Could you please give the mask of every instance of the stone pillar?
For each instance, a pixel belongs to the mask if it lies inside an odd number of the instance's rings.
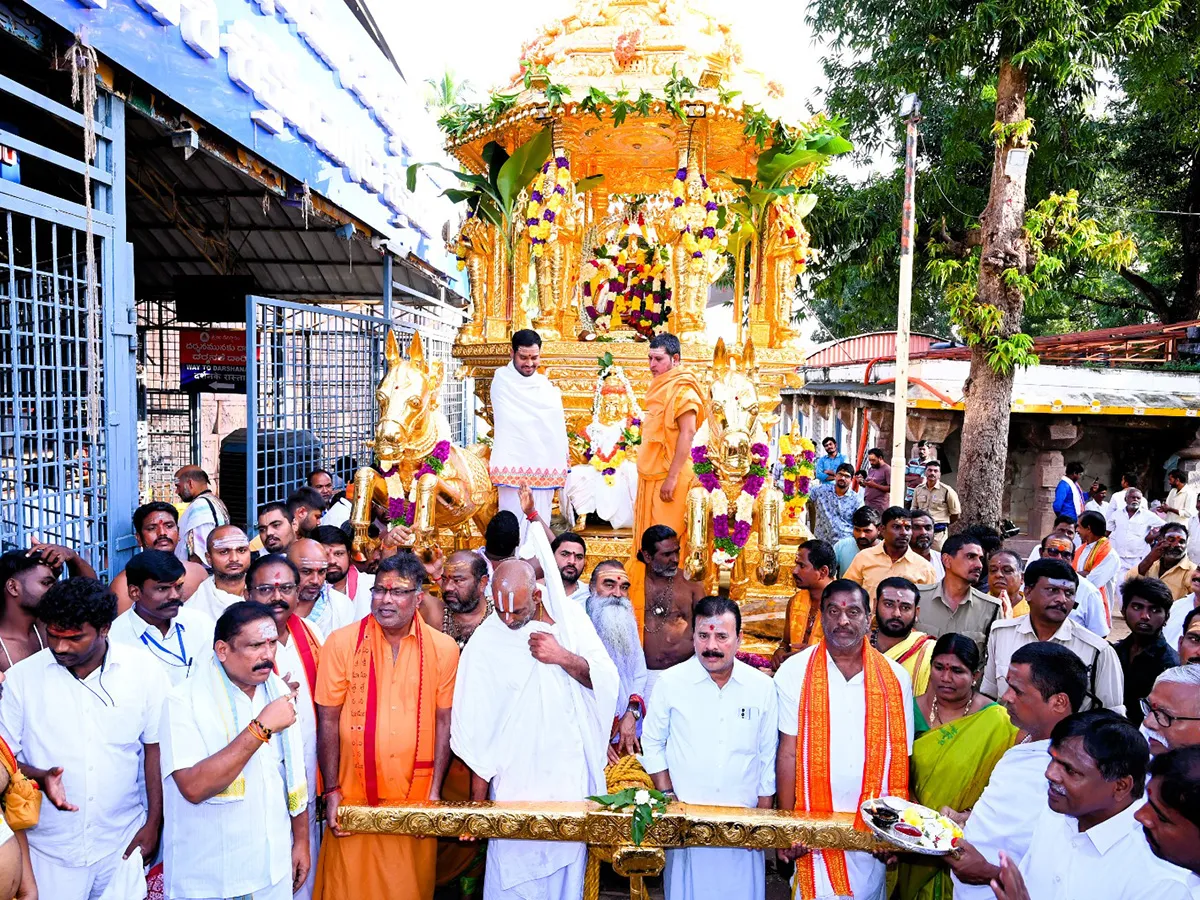
[[[1052,530],[1055,516],[1053,505],[1056,488],[1065,471],[1065,462],[1062,451],[1068,449],[1079,441],[1082,435],[1082,428],[1077,422],[1065,419],[1053,419],[1045,420],[1040,417],[1036,421],[1019,423],[1016,428],[1025,441],[1038,452],[1035,460],[1033,482],[1035,494],[1029,512],[1028,529],[1030,538],[1039,539]]]

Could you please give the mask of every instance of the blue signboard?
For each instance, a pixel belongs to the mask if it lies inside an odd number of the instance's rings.
[[[393,246],[407,247],[441,268],[446,261],[430,207],[407,192],[403,180],[408,161],[401,134],[409,108],[405,83],[341,0],[25,0],[31,6],[72,32],[84,34],[87,44],[258,155],[393,241]],[[410,228],[422,233],[418,243]]]

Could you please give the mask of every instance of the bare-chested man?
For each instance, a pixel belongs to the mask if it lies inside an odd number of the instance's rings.
[[[170,553],[174,553],[179,540],[178,512],[172,504],[160,501],[154,501],[138,507],[132,515],[135,535],[139,549],[144,550],[152,549]],[[181,598],[187,601],[209,576],[203,565],[189,560],[184,563],[186,571]],[[110,588],[117,597],[119,615],[132,607],[133,601],[128,593],[125,573],[123,569],[112,581]]]
[[[694,653],[692,634],[692,614],[694,606],[704,595],[703,585],[688,580],[679,569],[680,543],[677,533],[666,525],[653,525],[643,533],[638,558],[645,566],[643,591],[644,629],[643,642],[647,672],[645,699],[650,703],[654,685],[663,671],[691,657]],[[637,609],[637,600],[631,597]]]
[[[421,603],[420,612],[426,623],[455,639],[460,648],[464,647],[476,629],[494,610],[489,586],[488,566],[484,558],[474,551],[460,550],[452,553],[444,562],[440,579],[441,597],[426,593]]]

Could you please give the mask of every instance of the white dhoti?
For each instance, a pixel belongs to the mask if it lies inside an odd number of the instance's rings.
[[[489,471],[492,482],[498,489],[500,508],[512,511],[521,523],[521,541],[525,539],[529,524],[520,507],[518,492],[522,486],[533,489],[536,508],[548,525],[550,518],[554,491],[563,486],[567,472],[569,455],[561,391],[543,375],[522,376],[511,363],[495,372],[491,389],[494,429]]]
[[[303,889],[293,894],[291,890],[291,883],[290,878],[286,878],[263,890],[256,890],[251,896],[251,900],[291,900],[292,896],[301,897]],[[181,900],[181,898],[167,896],[166,900]],[[314,858],[311,871],[315,871],[316,863]],[[223,898],[208,898],[208,900],[223,900]]]
[[[31,844],[30,855],[33,873],[40,897],[56,900],[99,900],[122,860],[127,841],[118,850],[90,865],[80,866],[67,866],[56,859],[38,852]]]
[[[706,900],[717,897],[727,900],[761,900],[765,895],[765,855],[763,851],[751,851],[738,848],[690,848],[666,851],[666,864],[664,872],[664,886],[667,900]]]
[[[579,800],[605,790],[604,767],[619,683],[617,671],[585,611],[566,599],[545,534],[537,529],[530,534],[546,576],[545,609],[554,624],[536,621],[513,631],[496,616],[488,616],[472,636],[460,659],[452,710],[451,747],[475,775],[490,782],[489,795],[493,800]],[[581,843],[493,840],[488,845],[484,897],[529,900],[578,900],[582,894],[587,845]],[[539,662],[530,655],[529,639],[537,631],[552,633],[565,649],[587,659],[592,687],[587,689],[558,666]]]
[[[499,509],[511,511],[517,518],[520,528],[520,543],[524,543],[529,527],[532,523],[527,518],[521,506],[518,488],[501,486],[498,489]],[[549,524],[551,520],[555,489],[532,489],[535,509],[544,522]]]
[[[637,487],[637,464],[628,461],[621,464],[612,476],[613,483],[609,484],[602,473],[589,464],[573,466],[568,474],[565,493],[576,519],[589,513],[593,513],[611,524],[612,528],[628,528],[633,526]]]

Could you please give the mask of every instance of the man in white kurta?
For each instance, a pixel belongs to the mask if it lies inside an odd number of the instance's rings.
[[[307,840],[299,857],[293,852],[294,816],[303,817],[303,803],[307,793],[293,708],[295,697],[272,669],[277,632],[272,620],[245,604],[219,623],[215,654],[197,675],[171,690],[163,709],[162,763],[164,802],[163,863],[166,897],[170,900],[201,900],[250,896],[257,900],[290,900],[297,866],[306,874],[309,863]],[[211,788],[212,772],[231,773],[223,787]],[[253,721],[272,731],[265,744],[253,732]]]
[[[825,664],[828,685],[829,773],[833,811],[856,813],[864,787],[867,750],[865,743],[867,697],[863,670],[847,680],[825,646],[831,640],[853,645],[853,633],[860,633],[860,644],[869,632],[869,604],[864,591],[854,583],[839,579],[827,587],[823,595],[821,611],[825,640],[791,657],[781,665],[774,679],[778,703],[778,725],[781,735],[797,737],[795,754],[802,752],[799,724],[800,699],[810,663]],[[884,863],[865,851],[844,853],[849,884],[855,900],[882,900],[885,891],[886,869]],[[910,676],[899,664],[882,657],[899,683],[906,733],[906,747],[911,754],[913,734],[912,691]],[[813,851],[817,898],[835,896],[821,851]],[[908,758],[894,760],[889,746],[880,778],[885,790],[893,775],[892,766],[908,766]],[[791,772],[783,772],[785,756],[780,748],[777,784],[782,804],[785,798],[782,778],[795,779],[794,753]],[[801,808],[799,786],[794,786],[795,808]],[[861,612],[852,611],[848,598],[858,596],[854,604]]]
[[[159,783],[160,716],[169,681],[146,652],[109,640],[107,634],[116,610],[116,598],[105,585],[91,579],[73,578],[53,586],[38,604],[38,614],[45,625],[50,646],[16,663],[7,671],[0,702],[0,733],[21,765],[44,791],[38,824],[27,832],[32,866],[40,897],[50,900],[98,900],[126,855],[139,845],[144,856],[150,852],[161,822],[161,793],[153,789],[148,796],[142,785]]]
[[[185,562],[190,559],[203,563],[209,535],[214,529],[230,522],[230,516],[224,504],[212,491],[207,473],[198,466],[188,465],[176,471],[176,492],[188,505],[179,520],[179,539],[175,551],[178,558]]]
[[[1164,524],[1164,520],[1155,514],[1140,508],[1141,494],[1137,489],[1130,489],[1126,495],[1126,507],[1115,511],[1110,519],[1111,529],[1109,536],[1114,549],[1120,558],[1120,565],[1114,579],[1119,585],[1124,579],[1125,573],[1131,568],[1135,568],[1144,558],[1151,549],[1145,538],[1150,531]],[[1110,596],[1110,604],[1116,598]]]
[[[532,567],[522,560],[505,560],[496,566],[492,588],[496,612],[477,628],[460,659],[453,706],[450,746],[472,771],[472,799],[576,801],[605,791],[604,765],[618,686],[617,671],[583,609],[566,600],[542,529],[530,531],[545,548],[539,555],[548,584],[545,589],[536,584]],[[488,840],[484,900],[577,900],[582,896],[587,846],[582,843]]]
[[[156,660],[173,687],[181,682],[211,655],[215,622],[208,615],[183,603],[182,594],[186,572],[184,565],[171,552],[147,550],[134,556],[126,566],[127,588],[134,605],[116,618],[108,634],[113,642],[144,649]]]
[[[520,330],[512,336],[512,362],[494,373],[491,390],[494,430],[489,466],[492,483],[498,488],[499,508],[513,512],[521,524],[521,538],[525,538],[532,520],[524,514],[518,493],[523,486],[532,489],[537,513],[543,522],[550,522],[554,492],[565,484],[569,463],[569,454],[561,391],[537,370],[540,359],[541,339],[533,330]]]
[[[775,761],[778,738],[775,688],[770,677],[734,658],[741,638],[739,607],[730,600],[712,597],[701,600],[695,609],[695,656],[666,670],[659,679],[643,730],[641,762],[659,790],[672,791],[681,802],[720,806],[771,808],[775,791]],[[667,900],[702,900],[715,896],[725,900],[761,900],[765,895],[765,852],[738,848],[690,848],[666,851],[665,887]]]

